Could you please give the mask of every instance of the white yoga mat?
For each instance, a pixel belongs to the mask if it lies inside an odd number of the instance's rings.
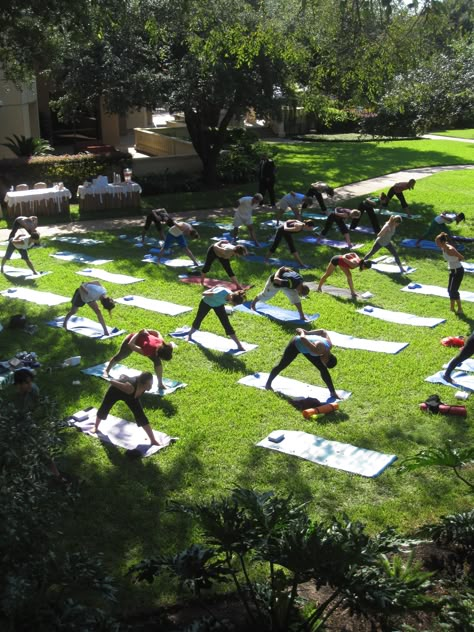
[[[35,275],[29,268],[18,268],[8,265],[4,265],[4,273],[8,276],[14,278],[21,278],[26,280],[30,280],[39,278],[43,276],[51,274],[51,271],[40,272]]]
[[[474,372],[474,360],[473,358],[469,358],[460,363],[456,368],[457,371],[468,372]],[[445,369],[447,368],[449,363],[447,363],[443,365],[444,370]]]
[[[1,292],[0,293],[5,297],[23,300],[41,305],[53,306],[68,302],[70,302],[70,297],[66,297],[48,292],[42,292],[22,287],[18,287],[16,288],[10,288]]]
[[[408,343],[390,342],[379,340],[375,340],[359,338],[349,335],[341,334],[337,332],[328,331],[329,336],[333,345],[334,346],[348,349],[363,350],[382,353],[393,354],[397,354],[410,344]]]
[[[191,344],[195,344],[205,348],[230,354],[234,356],[238,356],[255,349],[259,346],[240,341],[242,345],[246,351],[238,351],[236,344],[233,340],[209,332],[201,331],[197,331],[193,333]],[[187,341],[188,343],[187,337],[190,327],[184,327],[174,331],[170,335],[175,338]]]
[[[187,384],[165,378],[163,379],[166,389],[159,389],[157,377],[154,374],[153,379],[153,388],[145,393],[148,395],[159,395],[163,396],[175,392],[177,389],[186,387]],[[113,379],[119,379],[121,375],[125,375],[129,377],[135,377],[141,374],[143,371],[127,367],[121,364],[115,364],[110,372],[110,377]],[[108,378],[103,374],[108,362],[97,365],[81,370],[82,373],[107,380]]]
[[[317,399],[323,403],[337,401],[330,397],[329,389],[304,383],[297,380],[281,376],[277,376],[272,383],[272,390],[292,399],[298,400],[311,398]],[[256,373],[240,379],[237,383],[260,389],[265,391],[265,385],[269,377],[269,373]],[[351,396],[350,392],[337,389],[337,393],[340,399],[345,400]]]
[[[133,295],[129,295],[115,300],[116,302],[122,304],[141,308],[150,311],[173,316],[192,311],[193,308],[159,300]]]
[[[58,236],[50,238],[51,241],[56,241],[78,245],[89,246],[103,244],[104,242],[103,240],[99,240],[87,238],[82,238],[78,236],[70,236],[64,235],[62,236]]]
[[[459,389],[460,386],[465,389],[470,391],[474,391],[474,375],[470,375],[465,373],[461,371],[454,371],[451,375],[452,382],[445,381],[443,377],[445,371],[443,370],[435,374],[424,379],[427,382],[441,384]]]
[[[411,314],[402,312],[392,311],[370,306],[365,306],[365,307],[357,310],[358,313],[375,318],[389,322],[406,325],[428,327],[432,328],[446,321],[446,319],[439,318],[421,317]]]
[[[377,263],[372,265],[371,269],[379,272],[391,274],[400,273],[400,269],[398,265],[389,263],[382,262],[384,263]],[[409,274],[417,270],[409,265],[403,264],[404,273]]]
[[[96,407],[89,410],[77,412],[69,419],[68,423],[82,432],[103,442],[112,444],[127,450],[133,450],[138,452],[144,457],[149,457],[177,440],[164,433],[153,430],[153,433],[160,446],[150,445],[148,437],[143,429],[133,423],[109,414],[107,418],[101,422],[98,432],[94,435],[91,431],[94,425],[97,411]],[[87,415],[87,418],[77,422],[74,418],[81,418]]]
[[[91,338],[100,339],[104,340],[123,334],[125,330],[107,326],[108,336],[104,335],[102,326],[97,322],[84,317],[74,315],[68,320],[67,330],[73,333],[85,336]],[[47,322],[47,325],[58,328],[62,328],[65,316],[60,316],[51,321]]]
[[[159,264],[164,265],[171,268],[191,268],[198,267],[190,259],[178,258],[174,259],[170,259],[166,257],[159,257],[155,255],[145,255],[141,262]],[[203,265],[204,263],[198,262],[199,265]]]
[[[94,270],[90,269],[86,269],[79,271],[75,273],[82,276],[91,277],[109,282],[122,285],[135,283],[145,280],[142,278],[137,278],[132,276],[126,275],[121,274],[111,273],[105,270],[99,268]]]
[[[400,289],[403,291],[418,294],[436,296],[444,298],[449,298],[448,294],[447,289],[442,287],[431,285],[427,285],[415,283],[412,283]],[[468,302],[474,302],[474,292],[464,291],[460,290],[460,296],[461,300]]]
[[[74,253],[67,251],[64,251],[50,254],[51,257],[69,262],[82,263],[92,265],[100,265],[109,263],[113,260],[101,259],[97,259],[91,256],[79,253]]]
[[[391,455],[356,447],[352,445],[329,440],[301,431],[277,430],[255,445],[307,460],[317,464],[326,466],[367,477],[374,478],[381,474],[385,469],[397,459],[397,455]],[[271,437],[277,439],[283,435],[283,439],[279,442],[271,441]]]
[[[469,262],[463,261],[461,262],[463,269],[464,267],[465,272],[472,273],[474,273],[474,264],[473,262]]]

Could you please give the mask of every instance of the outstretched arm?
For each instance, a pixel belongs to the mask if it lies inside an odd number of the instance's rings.
[[[98,306],[96,301],[94,301],[89,303],[89,305],[94,312],[95,312],[99,321],[99,322],[103,328],[104,334],[106,337],[109,333],[102,313],[99,307]]]

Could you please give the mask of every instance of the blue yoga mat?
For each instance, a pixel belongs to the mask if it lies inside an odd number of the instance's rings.
[[[163,396],[175,392],[178,388],[183,388],[187,385],[178,381],[165,378],[162,380],[165,385],[165,390],[158,389],[158,382],[156,376],[153,376],[153,386],[151,390],[146,393],[150,395],[159,395]],[[141,371],[127,367],[121,364],[117,364],[112,367],[110,374],[111,379],[119,379],[121,375],[125,375],[129,377],[135,377],[141,374]],[[103,363],[98,365],[97,365],[81,370],[82,373],[107,380],[107,377],[104,377],[103,372],[108,363]]]
[[[415,245],[417,241],[416,239],[403,239],[400,243],[400,245],[405,247],[412,248],[417,248],[431,250],[435,250],[440,252],[440,250],[433,241],[423,240],[421,241],[419,246]],[[458,251],[464,250],[464,245],[460,244],[456,246]]]
[[[318,313],[310,315],[307,315],[307,320],[301,320],[297,311],[285,309],[262,302],[257,303],[257,312],[250,309],[251,302],[248,301],[243,304],[235,307],[233,311],[238,311],[247,314],[258,316],[265,316],[278,322],[288,322],[297,325],[303,325],[306,323],[314,321],[320,317]]]

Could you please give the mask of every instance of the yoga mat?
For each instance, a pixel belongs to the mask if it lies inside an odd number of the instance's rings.
[[[141,236],[136,236],[134,237],[123,234],[125,235],[119,235],[119,239],[132,243],[135,247],[139,247],[141,248],[145,246],[149,246],[160,247],[165,243],[156,238],[150,237],[145,237],[145,243],[142,242]]]
[[[337,401],[330,397],[329,390],[324,387],[315,386],[298,381],[294,379],[283,377],[279,375],[272,381],[272,390],[294,400],[299,400],[311,398],[319,400],[323,403]],[[265,390],[265,385],[269,377],[269,373],[254,373],[238,380],[238,383],[263,390]],[[351,396],[350,392],[337,389],[337,393],[340,399],[345,400]]]
[[[12,260],[16,260],[21,259],[21,255],[17,252],[13,252],[10,258]],[[6,255],[6,251],[5,250],[1,250],[0,253],[0,258],[2,258]],[[5,267],[7,267],[6,265]]]
[[[327,440],[321,437],[299,431],[277,430],[255,445],[307,460],[320,465],[324,465],[333,468],[371,478],[377,477],[390,465],[397,459],[397,455],[391,455],[357,447],[350,444]],[[278,442],[272,441],[271,438],[278,438],[283,435],[284,439]]]
[[[237,351],[236,343],[232,340],[209,332],[197,331],[193,335],[192,339],[190,342],[211,350],[219,351],[237,356],[241,355],[247,352],[257,348],[258,345],[251,344],[241,341],[245,351]],[[170,334],[173,337],[188,342],[186,336],[190,329],[190,327],[183,327],[176,330]]]
[[[422,240],[418,246],[415,245],[417,241],[416,239],[403,239],[400,243],[400,245],[405,247],[414,248],[433,250],[437,251],[441,254],[440,249],[436,245],[434,241]],[[458,245],[456,250],[462,251],[464,250],[464,246]]]
[[[177,389],[186,387],[187,384],[165,378],[163,380],[166,388],[163,390],[158,389],[158,381],[155,374],[153,377],[153,387],[150,391],[146,391],[146,395],[166,395],[175,392]],[[121,375],[125,375],[129,377],[135,377],[141,374],[143,371],[127,367],[121,364],[115,364],[110,371],[110,377],[114,379],[119,379]],[[108,363],[107,362],[84,369],[80,369],[82,373],[107,380],[107,377],[104,377],[103,372]]]
[[[270,258],[266,260],[263,255],[250,254],[241,258],[248,262],[256,263],[267,264],[274,267],[279,267],[283,266],[295,268],[302,268],[296,261],[292,260],[284,260],[277,258]]]
[[[376,263],[372,265],[371,269],[382,273],[386,273],[391,274],[396,273],[400,274],[400,267],[396,264],[388,263],[382,262],[384,263]],[[409,274],[417,270],[409,265],[403,264],[404,273]]]
[[[97,259],[91,256],[79,253],[74,253],[67,251],[63,251],[49,255],[52,257],[69,262],[80,263],[84,263],[92,265],[100,265],[112,262],[114,260],[101,259]]]
[[[406,213],[402,212],[399,212],[391,211],[387,209],[375,209],[375,213],[384,216],[393,216],[397,215],[403,218],[410,219],[419,219],[423,216],[420,214],[414,214],[410,215]]]
[[[50,238],[50,241],[56,241],[78,245],[89,246],[103,244],[104,242],[103,240],[99,240],[86,238],[82,238],[77,236],[59,236]]]
[[[92,270],[90,269],[84,269],[75,273],[82,276],[91,277],[113,283],[122,285],[135,283],[145,280],[142,278],[137,278],[132,276],[120,274],[111,273],[105,270],[99,269]]]
[[[429,285],[424,285],[416,283],[413,283],[400,289],[402,291],[409,292],[417,294],[436,296],[444,298],[449,298],[447,290],[448,289],[437,286]],[[468,302],[474,302],[474,292],[462,291],[461,289],[460,294],[461,300]]]
[[[220,286],[224,287],[231,290],[236,290],[236,286],[232,282],[209,278],[206,277],[205,280],[204,287],[209,288]],[[180,281],[187,284],[192,284],[201,285],[201,276],[193,276],[183,275],[179,277]],[[242,284],[243,289],[247,290],[254,286]]]
[[[379,340],[374,340],[359,338],[349,335],[341,334],[336,332],[328,331],[329,336],[334,347],[339,347],[348,349],[361,350],[391,354],[396,354],[398,353],[409,345],[409,343],[390,342]]]
[[[257,246],[253,240],[243,239],[237,239],[236,244],[245,246],[249,248],[258,247],[258,248],[269,247],[271,242],[263,242],[259,241],[259,246]],[[221,237],[212,237],[210,241],[218,241],[222,239],[228,239],[229,241],[233,241],[233,236],[229,233],[225,232]]]
[[[18,268],[6,265],[4,267],[4,273],[8,276],[14,278],[21,278],[27,280],[36,279],[46,275],[51,274],[51,271],[41,272],[35,275],[32,272],[28,267],[27,269],[23,268]]]
[[[104,340],[123,334],[126,330],[108,327],[109,335],[104,335],[102,327],[98,322],[79,316],[73,315],[68,322],[68,331],[91,338],[100,339]],[[47,321],[47,325],[57,328],[62,328],[65,316],[60,316],[51,321]]]
[[[58,295],[48,292],[43,292],[21,287],[16,288],[10,288],[1,292],[0,294],[8,298],[14,298],[38,304],[39,305],[55,306],[63,303],[70,302],[71,298]]]
[[[456,367],[456,371],[470,372],[474,372],[474,359],[470,358],[465,360],[460,364]],[[449,363],[447,363],[443,365],[444,370],[445,369],[447,368]]]
[[[392,311],[370,306],[365,307],[357,310],[358,313],[375,318],[389,322],[406,325],[428,327],[432,328],[446,321],[446,319],[439,318],[421,317],[411,314],[402,312]]]
[[[357,232],[361,234],[375,235],[376,234],[373,228],[372,227],[364,226],[358,226],[354,229],[349,229],[353,232]]]
[[[141,308],[150,311],[173,316],[187,312],[192,311],[192,307],[183,306],[168,302],[134,295],[129,295],[115,300],[116,302],[122,304]]]
[[[306,243],[317,245],[324,245],[333,247],[339,249],[348,249],[349,247],[345,241],[335,240],[329,239],[322,237],[320,238],[312,236],[306,236],[299,239],[299,241]],[[352,244],[349,250],[356,250],[363,246],[363,244]]]
[[[452,383],[444,380],[443,376],[446,370],[442,370],[437,373],[424,379],[426,382],[440,384],[457,388],[461,387],[465,389],[470,391],[474,391],[474,375],[469,375],[461,371],[455,370],[451,375]]]
[[[160,257],[148,254],[143,257],[142,262],[148,263],[161,264],[171,268],[195,268],[204,265],[200,261],[197,267],[190,259],[184,259],[178,258],[174,259],[170,259],[166,257]]]
[[[137,451],[142,457],[149,457],[178,439],[153,429],[155,439],[163,445],[158,446],[151,445],[145,431],[134,423],[122,419],[109,414],[107,418],[101,422],[97,434],[92,434],[91,431],[94,425],[97,411],[96,407],[88,410],[80,411],[68,419],[68,423],[82,432],[96,438],[105,443],[109,443],[127,450]],[[80,418],[87,414],[87,418],[81,421],[76,421],[73,417]]]
[[[474,263],[470,262],[463,261],[461,262],[463,269],[464,267],[465,272],[474,273]]]
[[[353,299],[349,288],[342,288],[329,285],[325,284],[322,288],[321,292],[337,297],[342,298],[346,298]],[[369,292],[363,293],[356,292],[357,299],[366,299],[371,298],[374,296]],[[312,291],[317,291],[318,286],[318,282],[304,282]]]
[[[306,315],[308,319],[302,320],[297,311],[285,309],[262,302],[257,302],[257,312],[250,309],[251,302],[247,300],[244,304],[234,307],[234,311],[238,311],[247,314],[259,316],[266,316],[269,318],[278,322],[288,322],[297,325],[315,321],[319,316],[319,314]]]

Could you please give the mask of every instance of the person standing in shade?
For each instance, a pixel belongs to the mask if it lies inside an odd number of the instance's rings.
[[[262,292],[255,297],[251,304],[251,309],[257,311],[256,307],[258,302],[267,302],[277,294],[280,290],[286,295],[289,300],[297,309],[301,320],[307,320],[302,308],[301,297],[307,296],[310,290],[308,286],[303,283],[303,278],[298,272],[284,266],[278,269],[276,273],[270,275]]]
[[[454,213],[450,213],[446,211],[435,217],[426,231],[416,242],[414,246],[419,247],[421,241],[429,238],[430,237],[434,237],[439,234],[439,231],[443,228],[445,233],[448,235],[450,243],[453,245],[453,236],[447,224],[454,222],[458,225],[461,222],[465,220],[465,216],[462,212],[458,214]]]
[[[287,220],[277,230],[272,244],[270,247],[268,252],[265,257],[266,260],[275,253],[282,239],[286,241],[291,254],[298,263],[303,267],[306,267],[296,249],[293,238],[293,234],[305,231],[313,231],[315,224],[314,220],[309,219],[304,221],[294,220]]]
[[[390,217],[388,221],[384,225],[378,234],[374,243],[371,249],[364,258],[366,262],[374,254],[384,247],[391,253],[400,269],[402,275],[405,271],[401,261],[395,248],[391,242],[397,228],[401,223],[402,220],[400,216],[396,215]]]
[[[378,201],[378,198],[368,198],[359,203],[358,209],[360,212],[360,216],[352,218],[349,230],[355,230],[357,227],[363,214],[366,212],[368,216],[373,229],[375,234],[379,233],[381,229],[378,219],[375,213],[376,205]]]
[[[147,214],[141,237],[143,244],[145,239],[145,236],[150,227],[152,223],[154,223],[159,235],[159,240],[164,240],[163,225],[167,224],[171,218],[170,217],[165,208],[155,209],[151,211]]]
[[[387,194],[382,193],[380,197],[381,203],[383,206],[387,207],[392,197],[396,196],[399,200],[403,211],[410,215],[408,204],[405,198],[404,193],[405,191],[414,189],[416,183],[416,179],[411,179],[407,182],[400,182],[395,184],[389,189]]]
[[[270,373],[265,388],[271,390],[273,380],[287,367],[293,362],[300,353],[304,355],[319,371],[324,382],[330,393],[330,397],[338,398],[328,369],[335,367],[337,363],[337,358],[331,353],[332,343],[326,330],[313,330],[309,331],[299,328],[295,330],[297,334],[288,344],[278,365],[273,368]]]
[[[144,372],[135,377],[121,376],[121,380],[110,380],[110,385],[97,412],[95,424],[92,433],[97,433],[101,422],[106,419],[113,406],[119,401],[123,401],[129,408],[133,414],[137,426],[142,427],[146,433],[152,445],[160,446],[161,445],[156,439],[148,419],[143,410],[140,398],[144,393],[152,389],[153,385],[153,375],[148,372]]]
[[[356,253],[351,252],[346,254],[332,257],[324,275],[320,280],[316,291],[321,292],[323,287],[329,276],[331,276],[338,267],[343,271],[347,279],[352,298],[358,298],[354,288],[351,270],[358,268],[361,271],[371,268],[373,262],[360,259]]]
[[[5,262],[11,258],[16,249],[22,258],[34,275],[38,275],[30,259],[27,251],[39,243],[40,236],[35,230],[30,234],[21,234],[17,237],[10,239],[4,256],[1,263],[0,271],[3,275]]]
[[[171,247],[175,242],[179,246],[184,249],[193,262],[195,266],[200,265],[189,248],[186,241],[186,237],[193,239],[198,239],[200,234],[189,224],[185,222],[181,222],[170,219],[167,223],[169,229],[162,247],[157,254],[158,257],[162,256],[163,252]]]
[[[324,227],[318,236],[318,241],[328,233],[333,223],[336,223],[347,244],[348,248],[352,247],[351,241],[349,233],[349,229],[344,220],[352,219],[356,219],[360,217],[360,211],[340,207],[336,207],[328,216]]]
[[[448,365],[443,377],[446,381],[450,382],[452,381],[451,374],[456,367],[464,361],[468,359],[474,355],[474,333],[473,331],[464,344],[464,345],[457,356],[451,360],[451,361]]]
[[[446,232],[441,232],[435,239],[435,243],[441,250],[444,258],[447,262],[449,271],[448,293],[450,300],[450,307],[451,311],[456,313],[457,306],[457,314],[461,316],[463,313],[459,289],[464,276],[464,269],[461,262],[465,259],[449,242],[449,238]]]
[[[306,208],[312,204],[315,197],[322,211],[325,213],[327,212],[327,208],[324,199],[323,194],[333,197],[336,191],[325,182],[313,182],[310,186],[306,194],[307,201],[303,205],[303,209]]]
[[[80,287],[76,289],[71,301],[72,307],[64,319],[63,324],[63,328],[67,330],[67,325],[70,318],[77,312],[79,308],[87,304],[95,312],[104,332],[105,337],[109,335],[102,313],[97,303],[99,300],[104,310],[108,311],[110,316],[111,311],[115,308],[115,303],[113,299],[107,296],[107,290],[97,281],[82,283]]]
[[[113,366],[128,357],[134,352],[148,358],[153,362],[154,368],[158,381],[158,388],[163,391],[166,387],[163,381],[163,373],[162,360],[167,361],[171,360],[174,348],[174,344],[165,342],[160,332],[153,330],[141,329],[140,332],[128,334],[123,341],[119,350],[111,359],[104,371],[104,375],[108,376]]]
[[[204,319],[212,309],[214,311],[224,329],[226,334],[236,343],[238,351],[245,351],[245,349],[237,337],[233,328],[230,323],[225,307],[228,304],[234,306],[242,304],[246,298],[243,290],[233,292],[222,286],[217,286],[203,292],[201,301],[198,307],[197,313],[190,330],[187,335],[187,340],[191,342],[193,333],[199,329]]]
[[[259,180],[259,193],[263,196],[259,206],[262,206],[266,192],[268,192],[270,199],[270,203],[272,207],[275,206],[276,201],[274,187],[275,183],[276,167],[274,161],[265,154],[261,156],[258,170]]]
[[[37,216],[20,216],[15,218],[8,239],[9,240],[13,239],[18,231],[22,229],[26,230],[30,236],[37,231],[38,224],[38,220]]]
[[[210,269],[213,262],[217,259],[220,263],[234,284],[236,285],[237,289],[242,289],[235,275],[230,263],[230,258],[248,255],[247,250],[243,245],[233,245],[227,240],[220,240],[209,247],[204,265],[201,271],[201,284],[204,285],[206,274]]]
[[[248,229],[250,237],[255,243],[256,247],[260,247],[257,240],[253,223],[252,212],[259,206],[263,199],[263,196],[259,193],[257,193],[253,196],[245,196],[240,198],[237,202],[233,222],[233,237],[234,241],[237,240],[240,226],[244,225]]]

